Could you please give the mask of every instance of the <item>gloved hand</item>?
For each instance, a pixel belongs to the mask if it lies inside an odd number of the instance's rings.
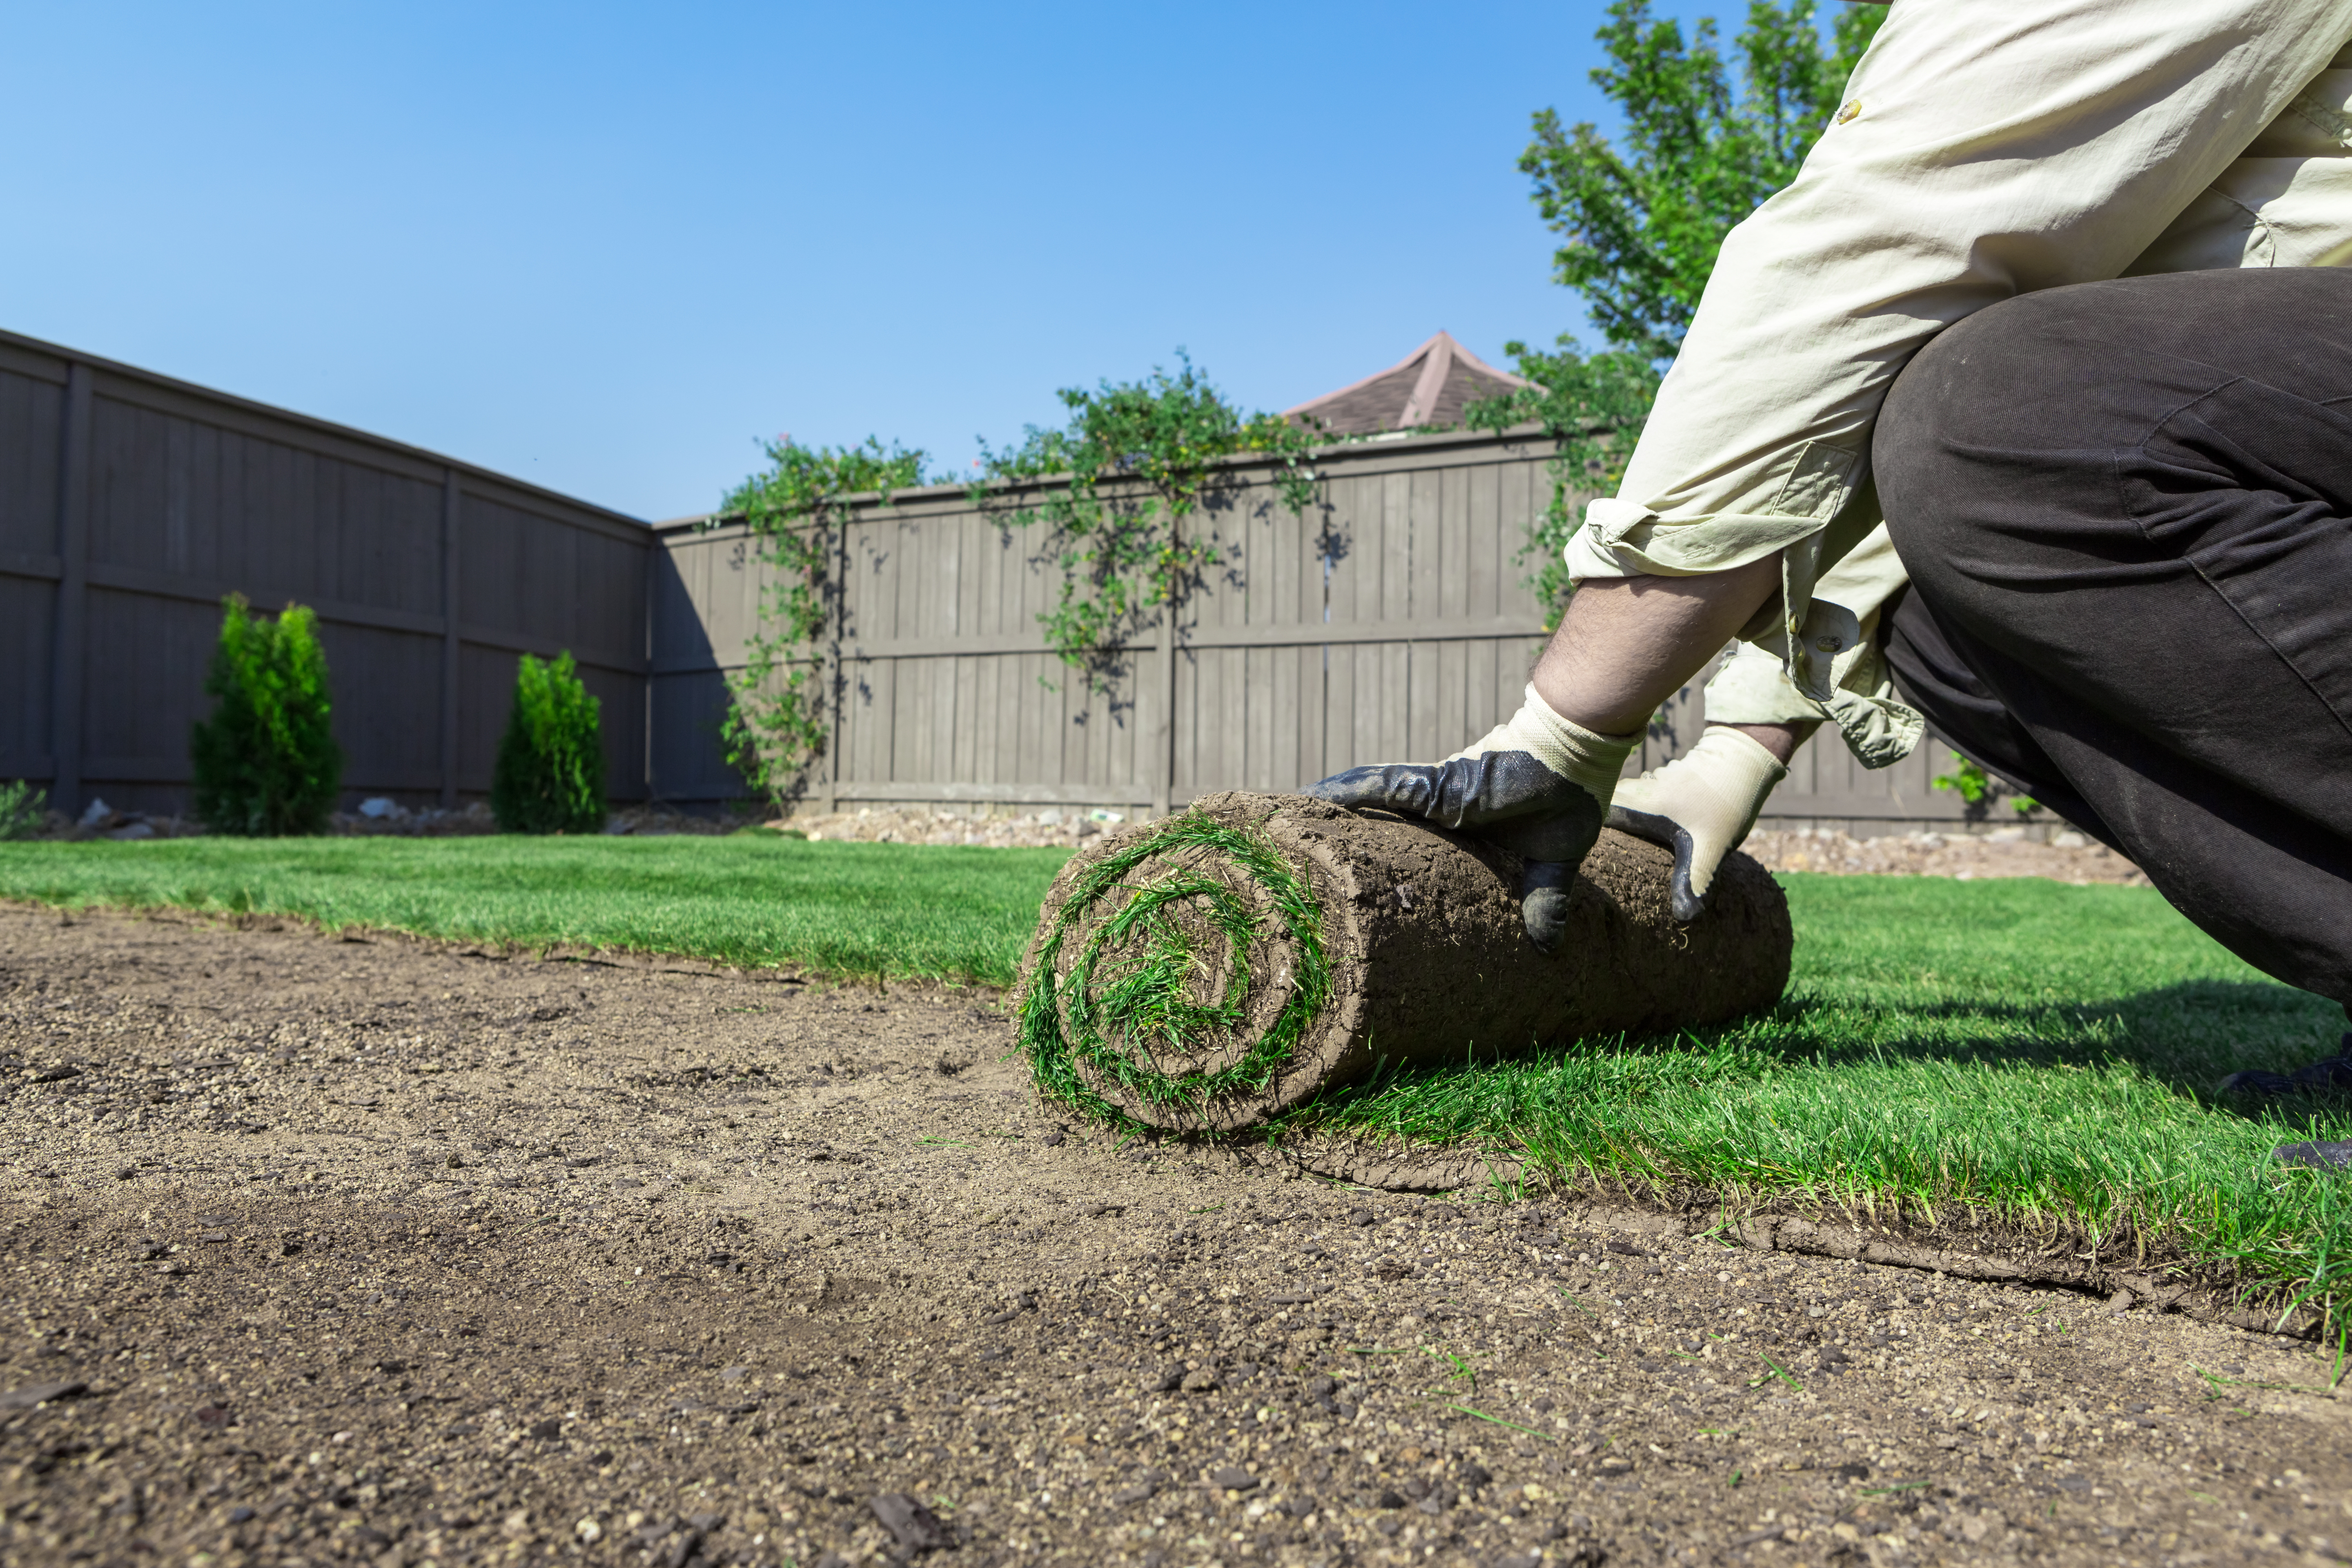
[[[1678,922],[1695,921],[1704,910],[1708,891],[1722,859],[1744,841],[1773,788],[1789,772],[1765,747],[1741,731],[1724,725],[1709,725],[1689,752],[1620,785],[1606,819],[1609,826],[1663,845],[1675,851],[1671,910]]]
[[[1484,838],[1523,857],[1522,918],[1528,935],[1546,953],[1556,948],[1565,924],[1569,889],[1577,867],[1596,839],[1624,761],[1641,734],[1599,735],[1559,716],[1528,685],[1521,710],[1473,745],[1433,764],[1389,763],[1350,769],[1320,781],[1307,792],[1318,798],[1348,807],[1376,807],[1412,815]]]

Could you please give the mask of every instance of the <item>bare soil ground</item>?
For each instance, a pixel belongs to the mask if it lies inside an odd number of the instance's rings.
[[[2298,1342],[2045,1292],[1687,1239],[1631,1241],[1578,1201],[1436,1201],[1304,1181],[1276,1163],[1067,1129],[1034,1101],[990,995],[841,989],[660,963],[547,961],[390,939],[341,942],[305,930],[10,909],[0,925],[0,1560],[11,1564],[859,1563],[911,1559],[974,1563],[2216,1563],[2342,1560],[2352,1541],[2352,1432],[2324,1362]]]

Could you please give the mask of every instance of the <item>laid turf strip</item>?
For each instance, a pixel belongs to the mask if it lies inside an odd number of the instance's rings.
[[[2268,981],[2211,942],[2148,889],[1784,874],[1799,940],[1789,998],[1769,1017],[1667,1040],[1582,1042],[1558,1057],[1396,1075],[1326,1099],[1296,1121],[1431,1142],[1488,1142],[1527,1149],[1554,1172],[1657,1189],[1706,1185],[1737,1200],[1800,1194],[1834,1203],[1906,1205],[1915,1219],[1976,1204],[2025,1226],[2045,1224],[2239,1264],[2243,1277],[2331,1300],[2352,1290],[2352,1174],[2283,1168],[2270,1153],[2282,1142],[2352,1139],[2352,1101],[2294,1100],[2274,1107],[2215,1099],[2211,1086],[2239,1067],[2283,1068],[2330,1054],[2346,1025],[2341,1008]]]
[[[1585,1042],[1557,1056],[1496,1063],[1492,1042],[1464,1040],[1465,1065],[1391,1076],[1311,1104],[1292,1123],[1528,1148],[1555,1170],[1639,1184],[1705,1184],[1737,1196],[1803,1194],[1946,1209],[1961,1203],[2112,1235],[2124,1225],[2201,1257],[2241,1264],[2247,1279],[2333,1298],[2351,1290],[2352,1175],[2282,1168],[2268,1154],[2284,1141],[2352,1138],[2352,1105],[2340,1099],[2270,1109],[2214,1100],[2210,1085],[2239,1067],[2289,1068],[2329,1052],[2346,1024],[2339,1008],[2267,981],[2200,934],[2148,889],[1788,874],[1797,959],[1788,999],[1770,1016],[1672,1039]],[[226,841],[0,845],[0,896],[45,901],[266,911],[476,941],[628,947],[753,965],[796,964],[848,975],[1009,982],[1062,852],[804,842],[741,835],[732,838]]]
[[[1067,851],[819,842],[751,832],[729,837],[357,838],[0,844],[0,896],[54,903],[161,906],[297,915],[332,927],[373,925],[436,937],[532,946],[579,945],[673,953],[754,968],[786,964],[856,978],[892,977],[1010,985],[1045,890]]]

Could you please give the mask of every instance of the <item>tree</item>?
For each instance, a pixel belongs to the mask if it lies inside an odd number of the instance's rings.
[[[1517,371],[1535,385],[1472,405],[1465,422],[1496,431],[1535,420],[1556,443],[1553,497],[1520,556],[1539,563],[1530,584],[1555,618],[1571,589],[1559,552],[1577,526],[1576,498],[1613,491],[1647,416],[1664,365],[1677,353],[1727,234],[1792,178],[1838,107],[1845,79],[1886,15],[1883,5],[1843,5],[1825,49],[1811,0],[1753,1],[1738,39],[1739,91],[1716,47],[1717,23],[1702,18],[1687,46],[1678,22],[1654,18],[1647,0],[1616,0],[1599,35],[1611,62],[1591,75],[1625,118],[1617,145],[1587,122],[1564,131],[1552,109],[1534,115],[1536,139],[1519,159],[1547,224],[1568,240],[1554,255],[1555,279],[1578,291],[1612,347],[1591,355],[1566,333],[1550,352],[1507,342]]]
[[[1751,0],[1746,27],[1735,40],[1740,91],[1735,92],[1712,18],[1700,19],[1687,46],[1679,22],[1653,17],[1648,0],[1616,0],[1599,35],[1611,62],[1591,75],[1625,118],[1620,142],[1614,145],[1589,122],[1563,131],[1555,110],[1534,116],[1536,138],[1518,163],[1536,182],[1535,198],[1548,226],[1567,238],[1554,257],[1555,278],[1584,296],[1592,320],[1612,345],[1663,362],[1677,351],[1727,233],[1790,180],[1838,108],[1845,80],[1886,15],[1884,5],[1842,5],[1825,49],[1811,0],[1791,0],[1785,12],[1769,0]]]

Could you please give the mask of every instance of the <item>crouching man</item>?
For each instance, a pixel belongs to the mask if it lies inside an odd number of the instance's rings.
[[[2352,1002],[2352,0],[2022,0],[1998,8],[1897,0],[1798,178],[1732,232],[1616,497],[1593,501],[1566,555],[1579,586],[1514,718],[1445,760],[1353,768],[1313,786],[1328,801],[1407,812],[1483,836],[1527,858],[1522,917],[1538,946],[1557,942],[1570,876],[1606,820],[1675,846],[1679,905],[1695,915],[1719,860],[1742,839],[1796,745],[1826,722],[1871,766],[1906,755],[1929,721],[1964,754],[2127,857],[2191,920],[2265,973],[2342,1003]],[[1709,731],[1690,755],[1621,788],[1619,775],[1650,714],[1735,636],[1748,646],[1709,689]],[[2289,1079],[2240,1074],[2245,1088],[2352,1086],[2341,1055]]]

